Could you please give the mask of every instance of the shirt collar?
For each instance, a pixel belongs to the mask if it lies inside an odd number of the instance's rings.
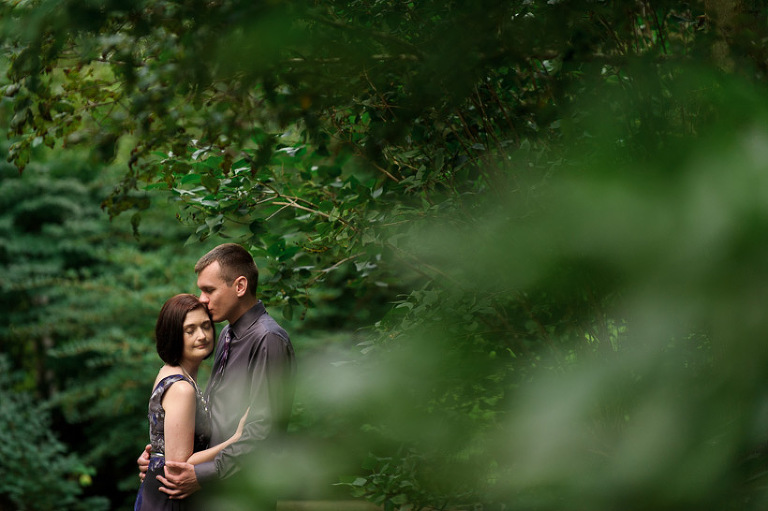
[[[261,300],[259,300],[253,307],[248,310],[230,326],[230,329],[234,338],[241,338],[262,315],[266,313],[266,309]]]

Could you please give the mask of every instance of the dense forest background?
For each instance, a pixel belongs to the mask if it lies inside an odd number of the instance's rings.
[[[0,145],[7,156],[0,173],[0,510],[128,510],[138,488],[135,461],[147,440],[146,401],[158,365],[151,334],[158,309],[175,292],[196,292],[193,266],[198,257],[223,240],[243,243],[263,270],[259,291],[270,312],[291,332],[301,375],[289,442],[281,458],[252,467],[252,484],[219,498],[223,509],[248,509],[249,496],[267,484],[288,500],[361,498],[391,510],[447,509],[500,510],[764,509],[768,501],[768,314],[768,7],[764,1],[584,0],[449,1],[358,0],[336,1],[7,0],[0,3]]]

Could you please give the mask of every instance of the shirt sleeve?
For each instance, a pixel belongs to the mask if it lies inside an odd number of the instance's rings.
[[[219,478],[226,478],[238,472],[242,467],[244,461],[251,455],[267,447],[267,443],[286,429],[294,393],[293,376],[295,360],[292,346],[288,340],[275,333],[268,332],[249,360],[249,397],[248,401],[250,408],[241,438],[221,451],[214,460],[215,468]],[[209,473],[207,467],[201,467],[201,473],[205,478]]]
[[[195,471],[198,482],[203,487],[206,483],[218,478],[218,474],[216,465],[214,461],[210,461],[201,463],[194,466]]]

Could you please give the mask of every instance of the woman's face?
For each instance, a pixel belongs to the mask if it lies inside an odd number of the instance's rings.
[[[213,325],[204,307],[200,307],[187,313],[183,325],[183,333],[184,347],[182,355],[182,363],[193,364],[197,365],[211,353],[214,347],[213,330]]]

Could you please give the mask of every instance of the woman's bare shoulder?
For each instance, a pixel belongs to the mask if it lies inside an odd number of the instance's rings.
[[[177,385],[175,384],[179,382],[174,382],[169,385],[165,393],[170,392],[181,397],[186,397],[188,394],[194,397],[195,391],[192,383],[190,382],[183,376],[182,371],[179,367],[164,365],[158,372],[153,388],[156,388],[160,381],[170,376],[175,376],[177,375],[182,377],[179,381],[188,383],[187,384]]]

